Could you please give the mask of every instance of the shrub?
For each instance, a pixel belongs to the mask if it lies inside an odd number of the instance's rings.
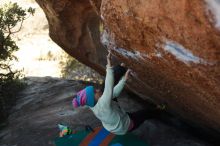
[[[61,73],[63,78],[70,79],[81,80],[88,81],[96,83],[102,83],[103,81],[103,77],[97,73],[97,72],[90,68],[79,62],[75,59],[72,57],[68,55],[65,55],[61,58],[65,58],[61,61],[60,60]]]
[[[14,70],[13,71],[11,62],[15,60],[16,62],[17,60],[16,56],[12,54],[19,49],[12,37],[13,34],[18,33],[21,29],[24,20],[28,18],[29,16],[34,14],[35,10],[35,9],[31,8],[27,9],[28,10],[20,8],[17,3],[10,3],[5,5],[0,8],[0,118],[1,116],[0,121],[1,123],[6,117],[10,108],[13,104],[14,103],[16,94],[24,87],[24,83],[20,80],[23,76],[21,72],[22,71]]]

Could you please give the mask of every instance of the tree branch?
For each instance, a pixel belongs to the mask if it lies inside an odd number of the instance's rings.
[[[23,18],[21,21],[21,23],[19,29],[16,31],[10,33],[13,34],[19,32],[21,30],[24,20]]]
[[[6,38],[9,38],[11,34],[11,30],[9,24],[7,26],[8,30],[8,34]]]

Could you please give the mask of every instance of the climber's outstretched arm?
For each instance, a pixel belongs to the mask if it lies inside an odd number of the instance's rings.
[[[110,102],[112,98],[113,94],[114,77],[113,72],[113,68],[111,64],[111,51],[109,51],[109,54],[107,56],[107,62],[106,71],[105,86],[103,94],[100,99],[102,101],[108,104],[109,102],[109,104],[112,102]]]
[[[125,74],[116,86],[114,87],[113,92],[113,98],[119,97],[120,94],[123,89],[126,82],[126,79],[127,81],[131,72],[131,71],[132,70],[128,69]]]

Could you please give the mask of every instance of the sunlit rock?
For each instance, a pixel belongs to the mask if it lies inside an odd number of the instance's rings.
[[[133,70],[133,81],[128,83],[129,88],[143,98],[153,100],[156,104],[164,105],[169,109],[192,123],[215,130],[220,132],[220,48],[219,11],[219,1],[215,0],[211,1],[205,0],[165,0],[99,0],[85,0],[79,1],[75,0],[71,1],[65,0],[55,1],[49,0],[45,1],[41,0],[37,0],[47,16],[49,23],[51,38],[67,52],[85,64],[102,73],[104,72],[106,50],[104,46],[113,50],[113,53],[119,62],[124,62],[127,66]],[[103,27],[99,32],[100,23],[103,23]]]

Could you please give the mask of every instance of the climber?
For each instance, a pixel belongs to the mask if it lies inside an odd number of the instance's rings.
[[[126,82],[129,78],[130,76],[131,70],[124,67],[124,65],[113,67],[112,68],[111,59],[111,52],[110,50],[107,56],[107,66],[106,71],[107,71],[106,75],[104,88],[104,92],[101,91],[103,90],[98,89],[94,89],[94,87],[93,86],[89,86],[82,90],[78,92],[74,99],[73,99],[72,103],[75,108],[86,105],[90,107],[90,108],[98,119],[101,120],[103,127],[107,130],[117,135],[123,135],[127,133],[128,132],[132,131],[141,125],[145,120],[149,118],[153,118],[155,114],[160,114],[160,113],[159,109],[148,109],[142,110],[132,113],[126,113],[123,109],[119,107],[118,103],[112,100],[113,99],[119,96]],[[114,77],[120,80],[121,81],[115,81],[116,85],[114,87]],[[115,70],[115,75],[114,73]]]

